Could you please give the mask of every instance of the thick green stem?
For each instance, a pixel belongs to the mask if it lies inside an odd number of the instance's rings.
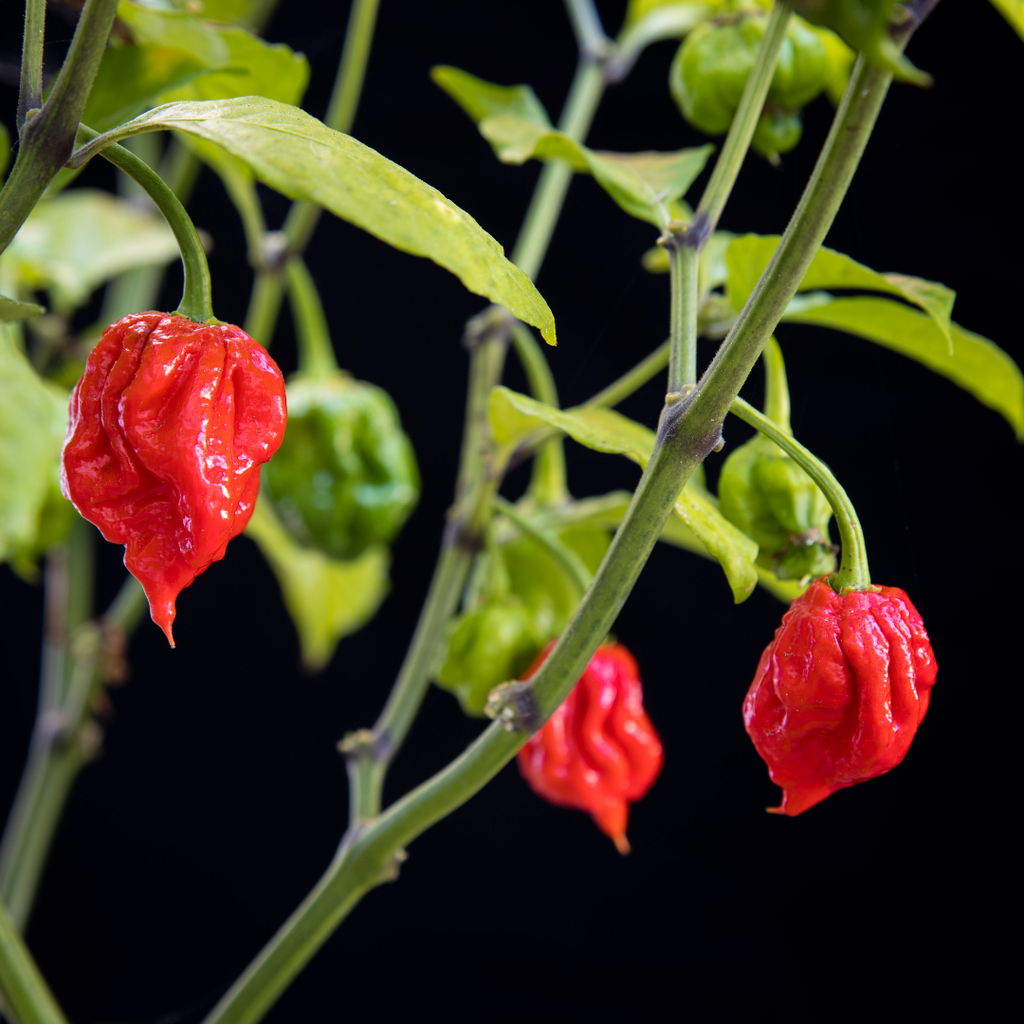
[[[336,373],[338,368],[326,318],[317,288],[304,261],[299,257],[289,261],[286,271],[289,297],[295,322],[299,356],[299,370],[312,376],[325,377]]]
[[[208,322],[213,320],[210,274],[206,255],[198,234],[190,218],[176,195],[150,166],[122,146],[112,143],[99,152],[101,156],[135,181],[148,194],[173,231],[181,253],[184,271],[183,297],[176,312],[195,321]],[[99,133],[82,125],[81,135],[88,142],[98,137]]]
[[[42,102],[42,64],[45,27],[45,0],[26,0],[25,11],[23,43],[17,116],[17,130],[21,135],[28,111],[38,109]]]
[[[694,225],[700,237],[698,248],[716,227],[744,160],[763,108],[774,73],[780,47],[785,36],[791,13],[791,6],[788,0],[779,0],[772,8],[753,68],[747,80],[740,103],[712,174],[696,212]]]
[[[29,951],[20,938],[18,931],[4,906],[0,902],[0,998],[0,1008],[13,1024],[67,1024],[67,1019],[61,1010]]]
[[[767,437],[794,459],[814,481],[825,495],[831,505],[841,540],[842,552],[840,568],[828,581],[837,592],[870,589],[871,581],[863,533],[853,505],[845,491],[825,464],[792,437],[788,430],[781,429],[771,418],[761,413],[742,399],[736,397],[731,406],[731,412]]]
[[[0,194],[0,252],[4,251],[42,195],[47,186],[71,154],[80,120],[116,13],[118,0],[86,0],[64,63],[51,92],[41,109],[24,123],[21,130],[17,159]]]

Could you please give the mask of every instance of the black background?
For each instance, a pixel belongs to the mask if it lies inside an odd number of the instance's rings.
[[[413,843],[398,882],[370,893],[267,1017],[278,1024],[420,1014],[580,1020],[719,1019],[748,1009],[771,1016],[901,1015],[934,999],[984,1015],[1010,962],[996,927],[1008,915],[1010,814],[1017,730],[1020,451],[1005,421],[942,378],[881,348],[841,335],[793,325],[778,331],[789,363],[796,435],[834,468],[862,515],[875,581],[906,588],[926,620],[941,669],[930,712],[904,764],[886,777],[840,793],[793,821],[763,813],[779,796],[741,727],[740,702],[784,608],[761,590],[736,608],[718,566],[670,548],[658,548],[614,630],[641,662],[648,710],[666,745],[665,772],[631,816],[632,856],[622,859],[584,814],[555,808],[532,795],[512,765],[467,805]],[[197,1021],[321,875],[345,826],[346,778],[335,740],[375,719],[400,660],[429,579],[454,478],[466,368],[459,331],[483,303],[432,263],[402,255],[343,223],[325,217],[309,252],[343,366],[393,393],[426,479],[422,502],[394,549],[393,590],[375,621],[342,644],[329,669],[314,678],[297,672],[297,642],[269,570],[246,538],[180,597],[174,652],[147,621],[131,643],[132,681],[116,692],[102,758],[81,774],[58,836],[27,939],[73,1022]],[[1022,205],[1017,151],[1024,80],[1023,44],[986,3],[946,0],[912,42],[910,56],[937,78],[931,91],[895,86],[828,243],[873,267],[937,279],[959,290],[955,319],[1024,359],[1020,325]],[[426,77],[432,63],[451,63],[499,83],[529,82],[556,117],[575,66],[573,34],[558,2],[385,0],[355,135],[439,188],[510,249],[539,167],[502,167],[468,120]],[[560,346],[549,353],[566,406],[584,400],[661,341],[667,330],[668,281],[638,268],[654,229],[621,213],[588,178],[576,179],[538,284],[557,316]],[[42,593],[1,570],[0,808],[14,795],[34,712]],[[629,81],[610,90],[587,140],[598,149],[669,149],[704,141],[678,117],[665,85],[672,44],[648,50]],[[777,171],[751,156],[721,222],[725,229],[766,233],[783,230],[826,133],[832,110],[822,98],[807,109],[805,139]],[[191,205],[196,223],[210,232],[217,316],[242,321],[249,282],[240,227],[217,179],[205,173]],[[396,797],[458,754],[479,730],[448,695],[433,689],[387,784]],[[305,108],[323,114],[348,10],[286,3],[265,35],[306,52],[314,68]],[[635,484],[630,463],[570,447],[570,487],[580,496]],[[121,583],[120,549],[103,544],[97,592],[101,607]],[[626,402],[623,411],[653,427],[660,407],[659,381]],[[6,5],[2,49],[9,60],[19,46],[18,5]],[[286,373],[295,365],[286,315],[272,350]],[[71,28],[51,15],[49,58],[56,64]],[[264,193],[270,225],[279,224],[288,204]],[[624,4],[598,5],[614,33]],[[163,303],[175,307],[181,272],[172,271]],[[521,469],[503,491],[515,498],[527,480]],[[735,422],[725,432],[732,446],[750,433]],[[757,370],[744,393],[760,402]],[[108,184],[101,166],[83,183]],[[524,386],[511,358],[507,383]]]

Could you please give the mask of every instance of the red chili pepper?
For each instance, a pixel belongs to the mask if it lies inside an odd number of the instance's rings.
[[[69,428],[62,457],[62,490],[83,516],[99,528],[106,540],[126,545],[124,563],[145,589],[152,617],[174,647],[172,628],[177,594],[224,554],[228,541],[244,529],[252,513],[259,488],[259,471],[281,444],[286,422],[285,387],[280,371],[265,349],[236,326],[199,324],[184,317],[151,311],[127,316],[108,328],[89,357],[84,374],[71,395]]]
[[[783,789],[782,805],[769,811],[795,816],[841,789],[886,773],[902,761],[927,708],[938,667],[920,615],[902,590],[888,587],[838,594],[821,578],[792,603],[772,641],[764,651],[743,708],[746,729],[769,769],[772,780]]]
[[[534,791],[554,804],[588,811],[600,829],[611,838],[622,855],[631,850],[625,834],[630,803],[643,798],[659,774],[664,761],[662,745],[642,705],[642,690],[636,661],[625,647],[618,643],[600,646],[566,700],[518,753],[519,770]],[[529,674],[535,673],[554,645],[553,640],[537,658]]]

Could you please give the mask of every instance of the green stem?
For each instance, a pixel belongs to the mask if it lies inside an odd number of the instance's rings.
[[[17,116],[17,131],[21,134],[29,110],[39,109],[42,102],[42,65],[45,24],[45,0],[26,0],[25,10],[23,43]]]
[[[86,0],[64,63],[50,94],[41,109],[22,126],[17,159],[0,194],[0,252],[4,251],[42,195],[49,183],[70,156],[81,116],[116,13],[118,0]]]
[[[178,198],[171,189],[150,166],[122,146],[112,143],[101,150],[100,155],[131,178],[144,189],[164,217],[174,234],[181,253],[184,271],[183,297],[176,312],[198,322],[213,322],[210,274],[206,255],[194,225]],[[98,137],[99,133],[82,125],[80,134],[88,142]]]
[[[716,227],[744,160],[763,108],[774,73],[780,47],[785,36],[791,12],[789,0],[779,0],[772,8],[753,68],[747,80],[740,103],[712,174],[696,212],[694,226],[700,236],[699,248]]]
[[[351,830],[335,860],[315,890],[276,935],[207,1019],[207,1024],[247,1024],[257,1022],[366,891],[393,874],[400,848],[473,796],[509,761],[528,737],[562,702],[616,619],[690,474],[720,439],[721,424],[767,337],[771,334],[822,241],[855,168],[871,128],[889,76],[866,68],[861,58],[806,193],[778,248],[786,255],[766,271],[730,335],[695,390],[684,399],[670,395],[662,413],[655,449],[614,539],[583,601],[547,660],[529,682],[504,684],[492,709],[500,721],[491,725],[463,755],[382,813]],[[754,318],[750,306],[767,314]]]
[[[782,430],[788,434],[792,433],[790,422],[790,398],[784,361],[780,347],[773,335],[766,340],[762,353],[765,376],[765,398],[764,407],[765,415]]]
[[[585,406],[613,407],[624,400],[656,376],[669,364],[672,340],[668,339],[637,364],[616,380],[586,401]]]
[[[0,902],[0,998],[0,1007],[14,1024],[67,1024],[67,1019],[61,1010],[31,954],[21,939],[15,926],[5,907]]]
[[[258,270],[255,277],[243,328],[247,334],[269,349],[271,343],[283,296],[281,271]]]
[[[593,575],[587,568],[578,554],[570,548],[555,534],[532,523],[528,517],[522,514],[516,506],[499,495],[495,495],[492,500],[493,507],[522,531],[542,544],[570,575],[578,587],[581,596],[585,593],[591,582]]]
[[[286,272],[289,298],[295,323],[299,353],[298,366],[300,371],[311,376],[326,377],[337,373],[338,368],[326,318],[317,288],[305,263],[301,258],[297,257],[288,262]]]
[[[829,582],[837,592],[871,589],[871,581],[863,533],[853,505],[845,491],[828,467],[770,418],[757,410],[738,396],[731,405],[731,412],[766,436],[798,463],[824,493],[832,508],[840,536],[842,549],[841,563],[838,572],[829,578]]]
[[[695,385],[697,378],[697,309],[698,287],[698,250],[694,245],[686,244],[686,226],[677,221],[671,221],[658,243],[667,249],[670,265],[670,324],[668,393],[679,393],[687,385]]]

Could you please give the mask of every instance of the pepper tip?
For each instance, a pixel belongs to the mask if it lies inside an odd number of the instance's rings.
[[[628,856],[631,852],[631,846],[624,832],[612,836],[611,837],[619,854],[623,856]]]

